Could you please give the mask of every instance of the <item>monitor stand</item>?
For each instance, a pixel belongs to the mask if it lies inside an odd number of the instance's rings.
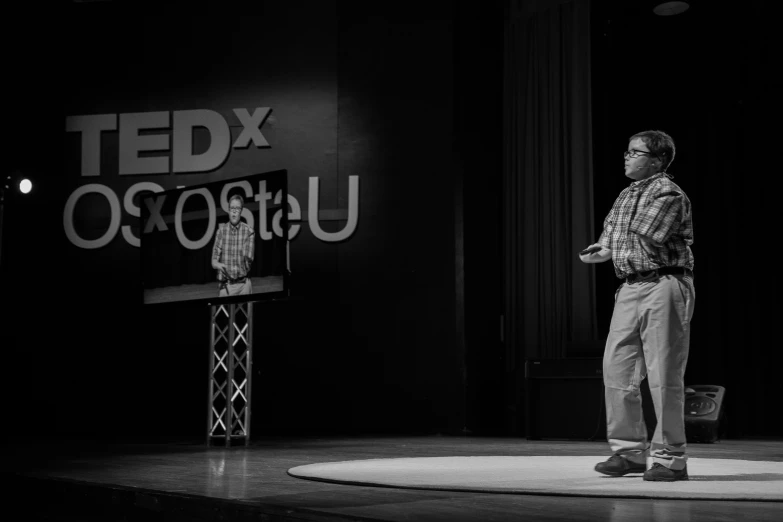
[[[253,302],[245,302],[210,306],[211,312],[209,379],[207,446],[223,444],[227,447],[243,444],[248,447],[250,435],[251,391],[253,331]]]

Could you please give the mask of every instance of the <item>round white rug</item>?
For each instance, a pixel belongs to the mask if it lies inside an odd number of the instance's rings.
[[[597,473],[593,469],[596,463],[606,460],[605,456],[476,456],[472,457],[438,457],[359,460],[305,465],[289,469],[288,474],[296,478],[353,485],[492,493],[644,498],[783,501],[783,462],[690,458],[687,463],[690,480],[673,482],[644,482],[641,473],[612,477]]]

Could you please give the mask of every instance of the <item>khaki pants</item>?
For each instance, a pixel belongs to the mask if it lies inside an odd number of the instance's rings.
[[[229,283],[224,285],[222,283],[219,288],[219,297],[222,297],[238,295],[244,295],[252,293],[252,283],[249,277],[243,282],[234,284]]]
[[[685,275],[664,275],[629,284],[623,283],[618,290],[603,362],[607,424],[607,437],[612,451],[638,463],[645,463],[649,455],[653,461],[675,470],[682,469],[686,463],[686,441],[684,423],[684,376],[689,352],[690,322],[694,309],[695,293],[693,277]],[[640,384],[646,375],[648,380],[657,418],[657,425],[651,444],[648,448],[647,431],[642,412]]]

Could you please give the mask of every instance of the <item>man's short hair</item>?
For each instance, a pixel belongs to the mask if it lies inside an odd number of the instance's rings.
[[[239,201],[243,208],[244,208],[244,200],[242,196],[238,194],[235,194],[230,197],[229,202],[229,206],[230,206],[232,201],[236,200]]]
[[[629,138],[629,141],[639,138],[646,144],[653,156],[659,158],[662,162],[660,171],[665,172],[673,160],[675,155],[675,145],[673,139],[665,132],[658,130],[649,130],[635,134]]]

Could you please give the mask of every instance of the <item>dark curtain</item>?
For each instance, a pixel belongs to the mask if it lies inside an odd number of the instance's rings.
[[[526,358],[559,358],[565,356],[568,343],[594,341],[597,336],[593,266],[579,262],[578,251],[595,240],[593,230],[594,221],[591,127],[590,50],[590,4],[588,0],[558,1],[511,0],[506,18],[504,82],[504,166],[503,197],[505,315],[504,332],[507,350],[507,372],[519,376]]]
[[[729,417],[720,426],[729,438],[756,436],[783,436],[783,421],[779,405],[783,395],[783,381],[779,376],[783,361],[778,324],[783,310],[775,288],[778,259],[776,252],[779,237],[781,180],[777,156],[781,83],[776,65],[780,60],[770,44],[780,38],[764,24],[774,23],[770,1],[750,0],[729,10],[720,2],[693,2],[690,10],[673,18],[652,15],[650,6],[593,0],[593,62],[591,66],[594,89],[595,234],[600,234],[603,219],[620,191],[629,184],[621,170],[621,154],[631,134],[646,129],[663,129],[672,135],[677,145],[676,157],[669,170],[675,182],[685,190],[693,204],[696,300],[685,385],[718,385],[726,388],[724,406]],[[610,324],[614,292],[620,283],[609,262],[596,267],[599,334],[606,334]],[[662,65],[651,69],[640,63],[639,35],[654,35],[654,44],[643,51]],[[629,89],[629,78],[649,71],[656,81]]]
[[[781,82],[776,72],[779,59],[772,51],[771,40],[780,38],[763,25],[771,14],[763,2],[752,0],[735,12],[720,12],[696,25],[692,31],[700,37],[693,45],[691,63],[682,65],[693,69],[692,75],[682,75],[695,93],[677,107],[687,116],[690,147],[687,169],[680,167],[682,183],[689,182],[694,201],[696,307],[692,324],[691,347],[685,384],[716,384],[726,387],[726,422],[721,427],[731,439],[752,436],[783,436],[783,418],[779,404],[783,397],[783,381],[779,376],[783,361],[779,325],[783,308],[775,288],[778,262],[777,248],[781,219],[780,211],[781,177],[777,151]]]

